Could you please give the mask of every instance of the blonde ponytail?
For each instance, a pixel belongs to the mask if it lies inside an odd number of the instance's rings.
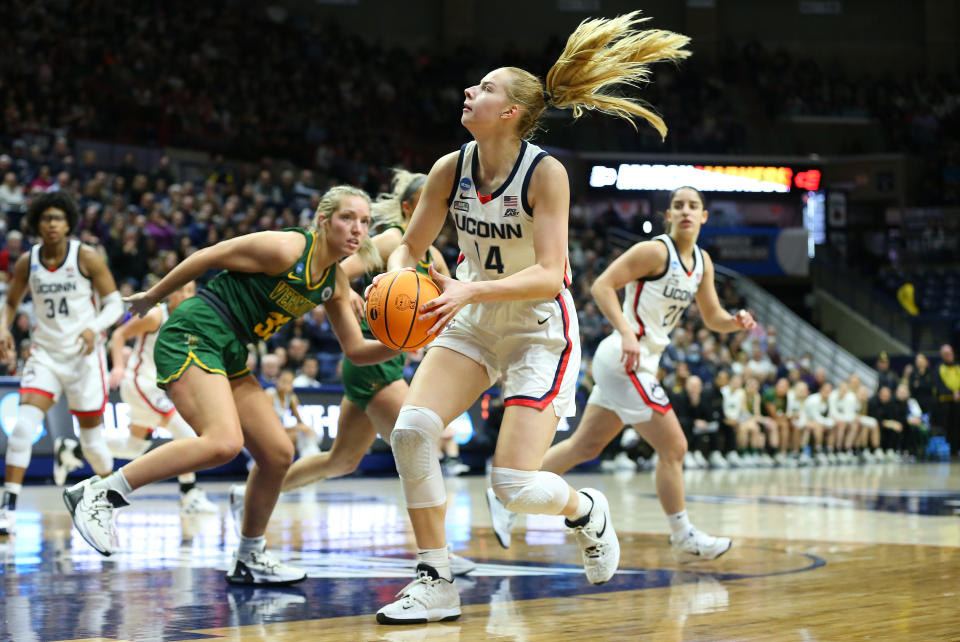
[[[545,89],[536,76],[519,68],[507,67],[513,77],[507,92],[508,99],[522,107],[518,122],[518,135],[526,140],[538,131],[540,118],[548,103],[560,109],[571,109],[575,119],[581,117],[585,110],[596,110],[628,120],[636,129],[636,117],[644,118],[665,138],[668,129],[662,118],[644,101],[619,95],[614,91],[621,86],[637,87],[649,81],[649,64],[665,60],[676,62],[689,56],[691,51],[683,49],[691,40],[686,36],[665,30],[635,30],[636,25],[650,18],[639,18],[640,10],[610,19],[585,19],[569,37],[564,50],[547,75]]]
[[[337,211],[341,204],[342,198],[346,196],[357,196],[365,200],[369,206],[371,202],[370,196],[362,189],[348,185],[338,185],[329,189],[323,194],[317,207],[311,229],[319,241],[324,241],[326,234],[326,224],[331,216]],[[364,265],[381,261],[378,251],[372,242],[369,233],[364,238],[356,253]]]
[[[395,225],[406,226],[407,221],[402,209],[402,203],[410,201],[425,181],[426,175],[419,173],[414,173],[398,168],[393,170],[394,174],[391,183],[391,191],[379,194],[371,207],[371,213],[377,226]]]

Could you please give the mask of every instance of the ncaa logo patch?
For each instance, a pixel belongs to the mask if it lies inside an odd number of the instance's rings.
[[[459,187],[461,191],[466,191],[470,190],[472,186],[472,182],[469,178],[465,177],[460,180]]]

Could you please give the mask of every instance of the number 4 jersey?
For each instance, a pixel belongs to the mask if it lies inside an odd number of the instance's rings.
[[[529,184],[535,168],[548,154],[537,146],[524,141],[510,175],[498,189],[489,195],[479,194],[476,183],[479,161],[476,141],[463,144],[458,158],[457,177],[448,199],[449,210],[456,224],[461,252],[456,272],[457,278],[462,281],[498,280],[536,264],[533,236],[533,210],[528,199]],[[570,286],[570,270],[567,262],[564,272],[564,286]]]
[[[35,344],[54,354],[76,355],[80,348],[78,343],[79,335],[92,324],[99,310],[99,301],[89,279],[81,273],[78,262],[81,242],[71,238],[63,263],[54,268],[46,267],[40,258],[41,243],[31,247],[29,285],[34,304],[34,324],[31,330],[31,338]]]
[[[649,355],[651,359],[644,359],[640,369],[655,374],[661,353],[670,343],[669,335],[682,317],[683,313],[693,301],[703,277],[703,258],[699,247],[695,245],[693,253],[693,265],[688,269],[680,257],[673,240],[668,234],[662,234],[652,239],[666,244],[668,255],[663,271],[658,275],[633,281],[626,285],[623,306],[623,312],[640,341],[645,356]]]

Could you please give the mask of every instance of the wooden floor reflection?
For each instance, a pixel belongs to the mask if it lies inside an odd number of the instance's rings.
[[[481,476],[450,480],[448,537],[458,552],[480,563],[473,575],[459,580],[464,616],[454,623],[399,627],[377,626],[372,614],[410,579],[411,536],[395,479],[334,480],[284,497],[271,524],[267,541],[281,556],[307,568],[311,578],[297,587],[281,589],[228,588],[222,577],[236,538],[229,514],[182,520],[177,510],[175,485],[161,485],[138,492],[118,520],[123,553],[108,560],[93,552],[71,528],[55,487],[25,488],[15,538],[0,542],[3,558],[1,639],[26,640],[485,640],[836,640],[841,639],[960,640],[960,469],[946,465],[887,466],[688,474],[686,479],[692,520],[707,532],[735,537],[734,547],[718,561],[679,565],[668,551],[666,526],[649,474],[572,475],[573,485],[599,487],[608,495],[623,554],[620,571],[607,586],[589,586],[579,565],[579,553],[554,517],[532,517],[519,524],[510,550],[500,549],[490,531]],[[223,506],[228,484],[205,484],[211,497]]]

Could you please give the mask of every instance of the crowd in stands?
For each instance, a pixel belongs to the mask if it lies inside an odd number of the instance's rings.
[[[0,28],[0,96],[3,104],[0,137],[16,138],[32,132],[60,131],[70,137],[204,149],[234,158],[282,157],[331,175],[336,180],[371,188],[379,168],[394,165],[422,169],[441,151],[456,147],[464,138],[457,118],[464,85],[489,69],[508,64],[545,73],[563,45],[560,39],[491,51],[478,43],[449,49],[388,47],[342,30],[335,22],[321,22],[283,11],[266,11],[258,4],[166,2],[145,14],[138,5],[92,0],[75,3],[13,1]],[[794,149],[766,149],[793,116],[856,116],[876,120],[881,136],[876,148],[836,149],[836,153],[915,152],[929,160],[924,197],[955,204],[960,198],[960,82],[955,75],[895,77],[888,73],[858,74],[764,47],[757,41],[723,42],[719,60],[695,55],[678,70],[668,65],[657,66],[643,96],[667,116],[671,132],[665,144],[651,130],[629,140],[630,150],[684,153],[811,153],[804,136],[793,136]],[[55,182],[59,168],[52,167],[43,181]],[[74,20],[77,10],[88,19]]]

